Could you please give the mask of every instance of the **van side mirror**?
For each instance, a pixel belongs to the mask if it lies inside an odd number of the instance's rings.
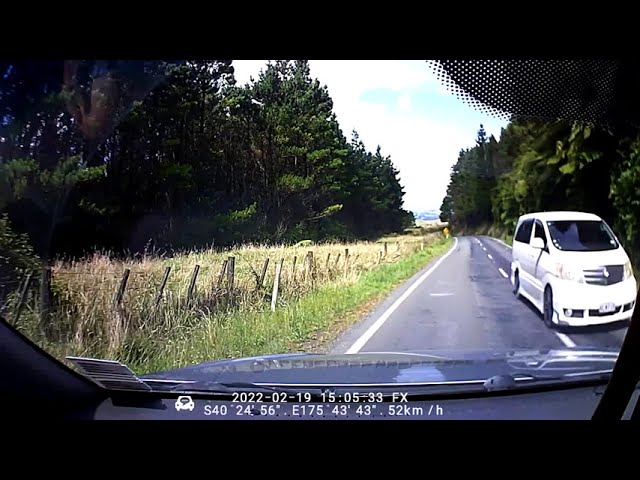
[[[530,245],[534,248],[538,249],[542,249],[541,250],[545,248],[545,245],[544,240],[538,237],[534,237],[531,241]]]

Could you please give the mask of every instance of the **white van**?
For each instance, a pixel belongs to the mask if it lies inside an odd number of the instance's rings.
[[[511,280],[516,296],[524,296],[541,312],[546,326],[582,326],[608,323],[629,319],[634,311],[637,292],[637,286],[628,256],[609,226],[597,215],[581,212],[557,211],[534,213],[521,216],[517,223],[512,246]]]

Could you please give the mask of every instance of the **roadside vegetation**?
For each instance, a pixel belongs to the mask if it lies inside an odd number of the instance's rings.
[[[185,328],[179,336],[153,350],[153,355],[148,356],[145,362],[131,362],[136,372],[157,371],[216,359],[244,357],[274,353],[313,352],[324,352],[341,333],[365,314],[367,307],[371,308],[402,282],[418,271],[436,256],[444,252],[452,244],[450,239],[432,238],[422,251],[415,242],[410,242],[401,249],[406,253],[396,256],[394,260],[384,263],[369,270],[358,268],[359,273],[350,273],[345,280],[325,282],[302,296],[292,295],[274,312],[263,306],[242,309],[209,316],[189,328]]]
[[[316,350],[332,341],[339,332],[349,324],[349,314],[358,310],[365,304],[375,300],[424,266],[430,259],[444,251],[450,242],[439,233],[421,237],[406,236],[375,242],[337,243],[297,246],[272,246],[246,245],[221,252],[210,250],[190,252],[169,258],[116,259],[97,253],[88,258],[72,262],[56,261],[51,272],[52,299],[43,325],[42,299],[37,289],[28,292],[18,315],[20,288],[10,297],[5,315],[19,330],[61,359],[68,355],[115,359],[127,364],[140,373],[218,359],[271,353]],[[126,286],[121,289],[124,270],[129,270]],[[274,283],[279,270],[277,294],[274,300]],[[229,258],[234,260],[234,270],[229,270]],[[162,288],[168,266],[169,274]]]
[[[441,209],[441,220],[450,222],[454,233],[485,233],[510,242],[518,216],[529,212],[551,210],[577,210],[591,212],[600,216],[611,225],[637,268],[640,263],[640,157],[640,132],[630,129],[613,133],[597,127],[564,121],[546,122],[531,120],[514,120],[503,129],[499,139],[488,135],[480,125],[475,147],[461,150],[451,173],[450,182]]]
[[[121,254],[142,254],[150,250],[169,253],[250,243],[293,244],[306,240],[348,242],[373,239],[414,226],[413,214],[403,209],[403,189],[391,157],[384,153],[384,146],[372,144],[367,149],[356,131],[341,131],[328,89],[311,76],[308,60],[271,62],[256,78],[241,86],[235,80],[233,61],[213,60],[176,62],[26,61],[0,61],[0,118],[4,123],[0,137],[0,214],[6,213],[12,230],[28,235],[35,253],[45,260],[61,256],[80,256],[102,249]]]
[[[376,295],[437,251],[442,236],[438,229],[417,229],[412,214],[403,208],[404,191],[392,160],[379,145],[364,146],[356,131],[342,132],[327,88],[313,78],[307,60],[273,61],[245,85],[237,84],[232,61],[3,61],[0,65],[0,313],[24,333],[61,359],[68,354],[119,359],[141,371],[218,358],[292,350],[324,328],[333,328],[331,318]],[[273,298],[276,269],[281,264],[277,297]]]

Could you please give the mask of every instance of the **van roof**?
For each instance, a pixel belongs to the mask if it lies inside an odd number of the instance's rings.
[[[523,215],[518,219],[521,221],[530,218],[537,218],[544,221],[552,221],[575,220],[593,220],[597,221],[602,220],[599,216],[592,213],[573,211],[546,211],[542,212],[534,212]]]

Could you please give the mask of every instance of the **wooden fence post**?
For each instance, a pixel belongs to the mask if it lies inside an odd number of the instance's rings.
[[[349,253],[349,249],[347,248],[345,248],[345,252],[344,269],[344,274],[346,277],[348,267]]]
[[[190,282],[187,295],[187,302],[190,302],[192,299],[196,284],[197,277],[199,272],[200,266],[196,264],[193,271]]]
[[[45,267],[42,271],[40,286],[39,315],[40,313],[40,330],[43,331],[48,338],[51,334],[50,327],[50,314],[51,308],[52,286],[51,288],[52,280],[52,271],[51,267]]]
[[[130,269],[126,268],[124,271],[118,288],[114,297],[113,305],[116,307],[120,306],[123,298],[130,273]]]
[[[307,255],[308,255],[308,263],[307,267],[309,271],[311,277],[312,283],[312,287],[315,282],[316,276],[316,272],[314,256],[313,251],[309,251]]]
[[[378,261],[378,265],[380,265],[382,261],[383,256],[383,252],[381,249],[379,252]]]
[[[312,274],[313,253],[314,252],[308,251],[304,259],[304,265],[303,269],[304,273],[304,280],[302,281],[306,281]]]
[[[235,257],[231,256],[228,259],[227,267],[228,293],[227,295],[228,303],[231,304],[233,299],[233,295],[235,275]]]
[[[297,256],[294,256],[293,260],[292,271],[292,283],[295,283],[296,271]]]
[[[219,290],[225,275],[228,264],[228,261],[229,260],[225,259],[222,264],[222,268],[217,279],[216,286],[216,290]]]
[[[277,300],[279,285],[282,268],[284,261],[283,257],[280,262],[276,264],[276,268],[274,281],[272,294],[271,305],[271,311],[275,311]]]
[[[329,265],[331,253],[329,252],[327,255],[326,263],[325,268],[325,270],[328,270],[329,269]]]
[[[261,288],[263,285],[270,259],[267,257],[265,260],[261,274],[259,278],[258,284],[258,288]]]
[[[32,305],[35,309],[38,305],[38,294],[37,289],[33,288],[29,288],[27,294],[27,299],[25,300],[25,304],[28,305]],[[32,281],[33,283],[33,278]]]
[[[164,274],[163,279],[158,292],[155,303],[155,305],[156,309],[159,305],[163,297],[163,292],[168,280],[169,275],[171,270],[171,266],[166,266]]]
[[[341,253],[338,253],[334,266],[334,269],[337,268],[341,255]]]
[[[14,317],[14,325],[18,324],[19,319],[25,300],[29,285],[31,281],[32,273],[28,273],[26,278],[21,289],[18,300]]]
[[[384,257],[386,258],[388,250],[388,242],[385,241],[384,244]]]

